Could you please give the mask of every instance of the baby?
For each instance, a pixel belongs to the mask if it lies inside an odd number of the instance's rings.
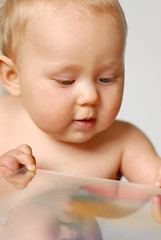
[[[130,181],[161,187],[161,161],[147,137],[136,127],[126,122],[115,120],[121,106],[124,84],[124,54],[127,30],[126,21],[122,10],[117,0],[34,0],[5,0],[0,9],[0,42],[1,46],[0,65],[0,78],[8,92],[10,96],[1,96],[0,101],[0,175],[5,176],[23,166],[30,170],[34,171],[38,168],[85,176],[91,176],[112,179],[119,179],[122,174]]]

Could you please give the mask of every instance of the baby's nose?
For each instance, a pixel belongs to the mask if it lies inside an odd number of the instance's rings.
[[[81,89],[79,93],[79,95],[77,99],[77,104],[80,105],[95,105],[99,103],[99,95],[98,90],[96,86],[92,84],[88,84],[90,85],[86,85],[82,88]]]

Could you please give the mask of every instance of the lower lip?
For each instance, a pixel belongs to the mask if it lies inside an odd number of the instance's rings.
[[[93,120],[85,120],[87,121],[83,120],[85,121],[81,120],[73,120],[73,123],[80,129],[90,129],[94,126],[95,122],[95,119],[91,119]]]

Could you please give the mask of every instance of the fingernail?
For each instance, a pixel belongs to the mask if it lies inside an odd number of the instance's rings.
[[[30,171],[36,171],[36,169],[37,169],[35,165],[29,165],[31,166],[27,166],[27,169]]]
[[[161,183],[160,182],[156,182],[155,186],[156,184],[156,187],[160,188],[161,187]]]

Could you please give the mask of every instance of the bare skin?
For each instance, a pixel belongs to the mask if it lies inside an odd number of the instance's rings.
[[[146,136],[133,126],[127,123],[119,121],[115,121],[110,128],[85,143],[67,143],[59,141],[50,141],[50,138],[46,136],[36,127],[31,123],[29,126],[29,121],[25,121],[23,115],[20,111],[21,107],[18,99],[15,99],[9,96],[1,97],[1,111],[0,115],[6,117],[6,119],[0,119],[1,143],[0,153],[1,155],[1,175],[5,175],[19,168],[19,164],[23,164],[30,170],[34,170],[34,164],[37,168],[48,169],[73,174],[88,176],[93,176],[102,178],[117,179],[119,171],[131,181],[153,185],[160,181],[160,175],[157,176],[157,172],[160,166],[160,160]],[[3,121],[8,121],[12,119],[9,125],[4,126]],[[18,110],[16,115],[15,113],[17,108]],[[14,149],[9,151],[7,152],[8,149]],[[8,132],[8,136],[7,138],[6,132]],[[32,149],[28,147],[32,145]],[[146,167],[144,163],[144,162],[146,160]],[[5,104],[9,102],[10,100],[10,104]],[[14,112],[11,111],[15,108]],[[22,143],[26,143],[23,146]]]

